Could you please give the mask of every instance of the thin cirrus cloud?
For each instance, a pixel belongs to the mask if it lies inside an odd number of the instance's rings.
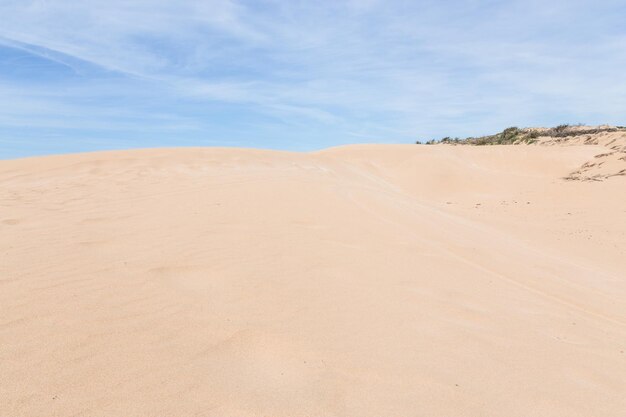
[[[566,122],[621,123],[626,105],[626,31],[622,23],[626,13],[623,1],[493,1],[483,0],[425,1],[282,1],[188,0],[86,1],[0,0],[0,95],[0,157],[114,148],[190,145],[247,146],[304,150],[353,142],[407,142],[436,136],[481,134],[512,125],[542,125]]]

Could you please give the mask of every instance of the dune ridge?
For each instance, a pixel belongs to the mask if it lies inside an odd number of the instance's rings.
[[[106,152],[0,161],[0,415],[15,416],[409,416],[623,416],[626,404],[626,177],[582,170],[576,179],[596,178],[602,181],[566,181],[589,162],[615,157],[609,141],[595,144],[553,143],[549,146],[488,146],[353,145],[308,153],[219,148],[160,149]]]
[[[576,170],[569,173],[565,178],[569,180],[601,181],[614,176],[626,176],[626,127],[606,125],[595,126],[575,125],[562,125],[552,128],[524,128],[510,127],[497,134],[480,137],[472,137],[464,139],[447,137],[440,140],[429,140],[426,144],[439,144],[470,145],[477,146],[510,144],[514,145],[557,146],[598,145],[607,148],[606,152],[595,155],[594,159],[586,162]]]

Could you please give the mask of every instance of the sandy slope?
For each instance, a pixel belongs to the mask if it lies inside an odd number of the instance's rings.
[[[0,162],[0,416],[196,416],[429,416],[622,416],[626,409],[626,176],[614,176],[601,182],[567,181],[562,178],[606,150],[599,146],[514,147],[382,146],[341,147],[311,154],[227,149],[174,149],[97,153]]]

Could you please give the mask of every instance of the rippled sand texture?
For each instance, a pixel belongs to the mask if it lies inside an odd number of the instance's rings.
[[[626,177],[617,175],[594,182],[564,178],[607,150],[600,145],[455,147],[451,146],[373,145],[341,147],[309,154],[237,149],[170,149],[111,152],[0,161],[0,415],[9,417],[66,416],[145,417],[149,416],[272,417],[540,416],[623,417],[626,410]]]

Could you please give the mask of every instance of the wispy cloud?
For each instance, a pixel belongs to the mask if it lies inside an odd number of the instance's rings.
[[[0,138],[21,137],[28,128],[33,138],[38,134],[65,138],[59,152],[85,148],[81,142],[115,129],[119,138],[112,146],[174,145],[189,142],[307,149],[361,140],[399,142],[439,135],[479,134],[514,124],[530,125],[566,122],[619,122],[626,104],[626,31],[623,24],[626,12],[623,1],[492,1],[488,0],[420,1],[319,1],[315,2],[208,0],[71,1],[7,0],[0,2],[0,95]],[[38,152],[31,144],[23,153]]]

